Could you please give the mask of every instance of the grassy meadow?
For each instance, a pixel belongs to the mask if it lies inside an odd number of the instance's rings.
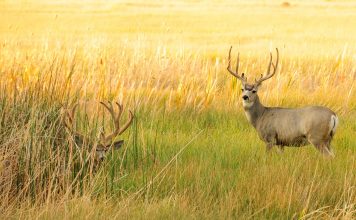
[[[0,219],[112,219],[356,219],[356,214],[356,4],[352,1],[158,1],[52,1],[5,1],[0,3]],[[329,107],[339,115],[340,123],[332,144],[336,157],[332,160],[324,158],[311,146],[300,148],[288,148],[280,155],[275,149],[272,154],[265,154],[265,146],[245,117],[241,102],[240,83],[226,71],[228,50],[233,44],[233,57],[240,51],[240,70],[246,73],[250,82],[266,71],[270,52],[278,46],[280,53],[280,66],[276,75],[264,83],[258,94],[266,106],[295,107],[309,105],[321,105]],[[104,129],[108,132],[114,128],[109,115],[99,103],[101,101],[118,101],[126,107],[122,119],[127,119],[127,110],[131,109],[135,116],[133,124],[122,136],[126,143],[122,149],[110,152],[100,168],[94,173],[93,149],[89,146],[78,148],[63,124],[63,109],[79,102],[77,127],[93,139]]]

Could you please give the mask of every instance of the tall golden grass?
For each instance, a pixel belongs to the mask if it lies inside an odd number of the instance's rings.
[[[168,3],[155,2],[125,3],[111,2],[105,5],[93,1],[86,4],[31,2],[27,4],[1,3],[0,50],[0,192],[2,217],[31,218],[144,218],[148,216],[155,218],[299,218],[305,219],[336,218],[353,219],[356,211],[355,177],[356,163],[356,95],[354,85],[356,75],[354,33],[356,5],[346,2],[338,3],[317,1],[311,4],[307,2],[292,3],[284,8],[278,0],[268,4],[260,2],[195,2],[187,1]],[[226,72],[228,48],[234,46],[234,55],[240,52],[241,67],[250,81],[265,72],[270,50],[280,47],[281,66],[275,77],[265,83],[259,95],[266,105],[292,107],[308,105],[322,105],[332,108],[340,117],[341,123],[333,145],[337,155],[334,161],[325,160],[311,148],[290,149],[282,155],[265,156],[262,143],[244,117],[240,102],[240,84]],[[62,124],[62,109],[76,103],[80,104],[78,127],[95,138],[101,128],[110,129],[112,125],[97,102],[105,100],[116,100],[135,111],[135,121],[129,132],[123,136],[127,145],[118,153],[111,153],[99,171],[93,172],[93,151],[90,147],[78,149]]]

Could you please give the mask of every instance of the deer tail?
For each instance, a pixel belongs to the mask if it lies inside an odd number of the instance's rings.
[[[329,133],[331,137],[333,137],[336,131],[339,121],[338,117],[337,116],[333,114],[331,117],[330,124],[329,129],[330,127]]]

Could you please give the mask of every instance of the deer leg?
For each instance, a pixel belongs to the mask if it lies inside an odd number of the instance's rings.
[[[279,145],[278,148],[278,153],[280,153],[280,154],[284,152],[284,146]]]
[[[324,147],[326,152],[327,152],[327,155],[332,158],[336,157],[335,156],[330,144],[330,139],[325,145]]]
[[[273,148],[274,144],[272,142],[268,142],[267,144],[266,142],[266,152],[269,153],[270,153],[272,148]]]
[[[331,153],[332,157],[335,157],[335,155],[331,146],[331,143],[332,137],[328,140],[327,144],[327,148],[330,153]]]
[[[326,146],[328,145],[323,144],[319,149],[320,152],[325,156],[329,158],[333,158],[334,156],[333,152],[329,150],[330,149]]]
[[[331,149],[330,148],[330,144],[328,142],[324,142],[320,141],[321,142],[311,139],[308,141],[315,146],[324,156],[332,158],[334,157],[334,155]]]

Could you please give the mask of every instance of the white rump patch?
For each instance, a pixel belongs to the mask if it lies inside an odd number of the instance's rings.
[[[329,128],[330,126],[330,132],[333,134],[335,134],[339,121],[338,117],[336,115],[332,115],[331,118]]]

